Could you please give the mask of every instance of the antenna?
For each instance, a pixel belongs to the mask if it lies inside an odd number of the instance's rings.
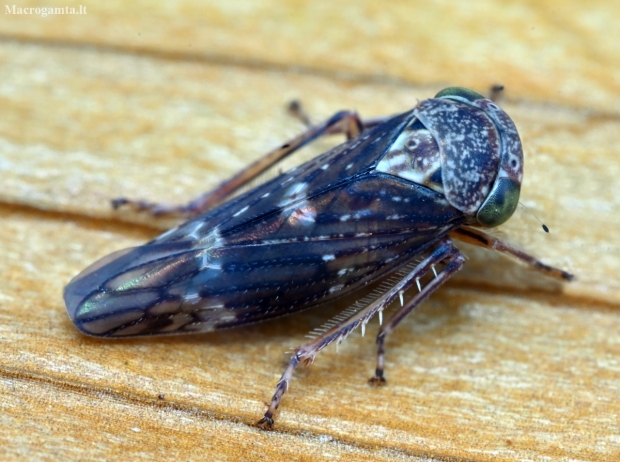
[[[550,231],[548,227],[532,212],[530,211],[528,207],[526,207],[523,203],[519,201],[519,204],[531,214],[535,219],[541,223],[543,229],[546,233],[550,233]]]

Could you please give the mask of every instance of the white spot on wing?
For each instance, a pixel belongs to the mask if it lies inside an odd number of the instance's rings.
[[[213,250],[218,248],[222,245],[222,240],[216,227],[205,237],[197,242],[198,248],[202,250],[199,255],[201,262],[200,269],[208,268],[217,270],[221,270],[221,265],[217,263],[213,256]]]
[[[246,205],[246,206],[241,209],[234,214],[233,217],[235,217],[243,213],[248,210],[249,206]]]
[[[323,255],[322,259],[327,262],[327,261],[331,261],[335,259],[335,255],[331,254],[325,254],[327,255]]]
[[[176,227],[171,229],[159,236],[153,241],[155,242],[159,242],[164,241],[169,237],[175,233],[178,229],[178,227]]]
[[[303,198],[305,192],[307,188],[308,184],[303,182],[295,184],[288,188],[288,189],[284,194],[281,201],[278,205],[283,207],[299,199]]]
[[[315,223],[315,220],[317,213],[316,209],[308,201],[304,200],[296,205],[282,209],[282,215],[286,217],[290,225],[294,226],[298,225],[305,226],[309,226]]]
[[[197,303],[200,299],[201,298],[198,292],[193,292],[195,293],[188,293],[183,297],[185,302],[192,304]]]
[[[226,315],[218,318],[218,322],[231,322],[236,320],[238,316],[234,315]]]
[[[202,221],[196,221],[192,226],[187,232],[187,237],[197,240],[200,239],[201,235],[200,231],[203,226],[204,226],[204,222]]]
[[[211,256],[208,252],[204,252],[202,256],[202,260],[200,269],[204,269],[221,270],[221,264],[213,262]]]
[[[209,234],[202,238],[198,241],[197,245],[202,248],[208,250],[222,246],[221,245],[222,241],[221,237],[217,228],[214,228]]]

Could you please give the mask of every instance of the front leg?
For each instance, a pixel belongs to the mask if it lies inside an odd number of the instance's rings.
[[[518,259],[532,268],[550,277],[564,281],[573,281],[574,275],[564,270],[550,266],[542,262],[535,257],[497,238],[478,229],[469,227],[462,227],[449,233],[451,237],[467,243],[497,251]]]

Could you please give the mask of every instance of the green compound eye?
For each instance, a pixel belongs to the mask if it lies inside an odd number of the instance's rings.
[[[520,184],[508,178],[499,178],[496,182],[490,194],[480,208],[477,214],[477,221],[484,226],[493,227],[500,225],[509,219],[514,212],[518,204],[520,192]]]
[[[476,92],[463,87],[449,87],[442,90],[435,95],[435,98],[457,98],[466,100],[472,102],[481,99],[485,99],[485,97]]]

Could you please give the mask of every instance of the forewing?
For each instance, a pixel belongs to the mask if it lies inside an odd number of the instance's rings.
[[[170,296],[166,287],[179,281],[190,281],[198,274],[208,275],[213,269],[205,257],[213,243],[201,248],[186,242],[152,244],[118,251],[94,263],[72,279],[65,289],[64,298],[69,316],[79,329],[90,335],[112,335],[117,331],[131,325],[138,325],[149,321],[151,333],[166,333],[170,328],[170,313],[181,310],[184,298]]]
[[[71,319],[84,333],[103,336],[120,336],[199,332],[241,325],[289,313],[334,299],[384,276],[427,248],[465,221],[464,215],[453,207],[438,193],[400,178],[375,171],[374,166],[409,120],[408,114],[387,121],[388,126],[357,138],[238,198],[161,236],[145,246],[114,254],[88,268],[70,282],[65,291],[65,299]]]
[[[282,209],[293,206],[295,202],[319,194],[324,191],[335,188],[349,181],[353,177],[363,175],[372,169],[413,117],[410,111],[397,116],[351,140],[299,166],[284,173],[276,178],[205,213],[157,238],[156,242],[170,242],[182,240],[194,240],[207,230],[218,228],[221,235],[225,235],[239,227],[243,228],[270,215],[279,213]]]
[[[440,195],[420,186],[384,174],[368,174],[311,198],[303,199],[311,207],[321,208],[311,225],[299,219],[299,206],[286,209],[222,236],[216,228],[199,240],[154,243],[112,255],[82,272],[65,289],[65,298],[71,318],[81,330],[92,335],[124,336],[206,331],[245,324],[307,308],[348,293],[381,277],[430,246],[463,222],[463,215],[447,204]]]

